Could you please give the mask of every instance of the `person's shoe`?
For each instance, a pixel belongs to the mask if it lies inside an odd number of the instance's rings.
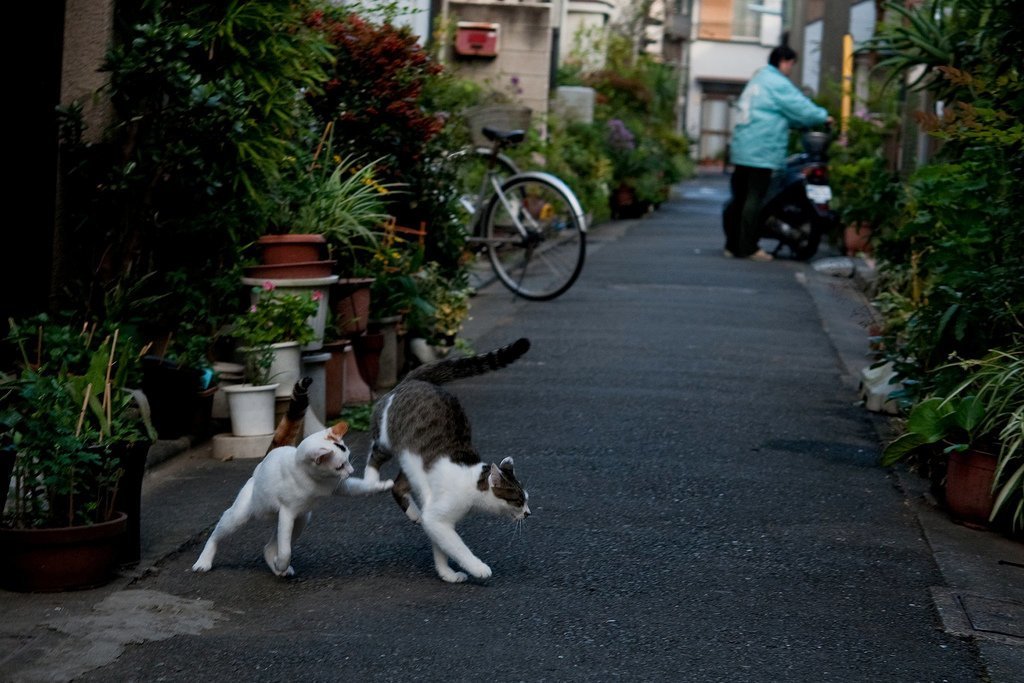
[[[773,260],[773,256],[762,249],[758,249],[757,251],[747,257],[750,260],[757,262],[769,262]]]
[[[734,256],[733,252],[728,249],[724,249],[723,252],[723,256],[726,258],[734,258]]]

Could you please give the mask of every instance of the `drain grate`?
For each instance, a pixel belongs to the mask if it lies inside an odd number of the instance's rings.
[[[952,590],[940,587],[933,587],[930,592],[943,624],[944,630],[953,635],[981,638],[1014,645],[1024,645],[1024,604],[1013,601],[992,599],[984,596]]]
[[[974,630],[1024,639],[1024,604],[1001,600],[995,600],[985,597],[967,594],[962,594],[957,596]]]

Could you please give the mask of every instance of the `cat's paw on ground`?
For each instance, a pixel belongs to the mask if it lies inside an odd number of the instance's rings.
[[[449,570],[448,572],[439,574],[444,581],[451,583],[461,583],[468,580],[468,575],[464,572],[457,572]]]

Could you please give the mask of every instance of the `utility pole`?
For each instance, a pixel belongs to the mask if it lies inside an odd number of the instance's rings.
[[[842,73],[844,58],[843,46],[844,36],[849,33],[850,0],[825,0],[821,49],[821,59],[818,90],[819,94],[838,96],[842,80]]]
[[[788,4],[789,10],[784,29],[784,37],[788,46],[798,53],[798,65],[808,59],[805,48],[806,6],[806,0],[792,0]],[[791,79],[798,86],[802,86],[803,82],[802,75],[802,69],[796,68],[791,75]]]

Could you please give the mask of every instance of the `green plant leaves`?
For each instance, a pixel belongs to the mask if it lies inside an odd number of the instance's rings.
[[[944,404],[943,399],[933,398],[921,402],[914,406],[908,419],[907,426],[908,432],[917,434],[923,443],[934,443],[942,439],[948,431],[948,422],[947,417],[953,412],[952,408]]]
[[[908,432],[903,434],[884,448],[880,462],[884,466],[892,466],[901,460],[908,454],[914,451],[928,442],[916,433]]]
[[[972,446],[975,436],[975,431],[985,417],[985,405],[975,395],[964,397],[932,397],[915,404],[907,419],[906,432],[892,442],[884,450],[880,461],[883,466],[891,466],[909,454],[925,446],[945,442],[944,452],[962,451]]]

